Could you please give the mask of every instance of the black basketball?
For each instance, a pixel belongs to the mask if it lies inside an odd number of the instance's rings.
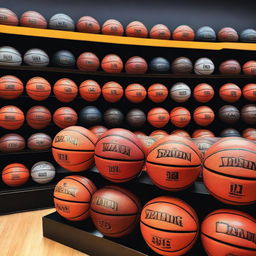
[[[105,110],[104,116],[104,120],[105,124],[109,127],[118,127],[122,125],[124,118],[124,117],[123,113],[119,110],[115,108],[111,108],[106,111]]]
[[[52,62],[54,66],[65,67],[73,67],[75,65],[76,61],[75,57],[72,52],[65,50],[60,50],[55,53],[52,58]]]
[[[241,110],[241,119],[247,124],[253,125],[256,124],[256,105],[254,104],[248,104],[244,106],[243,107]]]
[[[169,71],[170,69],[170,64],[168,60],[162,57],[155,57],[157,58],[153,58],[150,62],[149,66],[151,71],[154,72],[161,73],[165,73]]]
[[[102,115],[98,108],[97,108],[93,106],[87,106],[87,107],[82,108],[79,114],[79,120],[82,125],[89,126],[97,125],[101,123],[102,119]]]
[[[229,124],[233,124],[239,121],[240,117],[240,113],[238,109],[234,106],[230,105],[225,105],[219,109],[219,116],[220,120],[224,122],[225,123]]]
[[[127,123],[132,127],[137,128],[142,127],[146,121],[146,116],[144,112],[142,110],[135,108],[136,109],[132,109],[127,113],[126,118]]]
[[[240,132],[237,130],[233,128],[227,128],[223,130],[222,130],[220,134],[221,137],[241,137]]]
[[[255,43],[256,41],[256,30],[252,29],[245,29],[245,30],[241,32],[240,37],[240,41],[250,43]]]
[[[202,26],[204,27],[199,28],[196,33],[196,40],[199,41],[216,41],[216,33],[211,27],[207,26]]]

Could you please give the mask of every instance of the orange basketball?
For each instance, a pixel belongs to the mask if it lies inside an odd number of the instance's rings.
[[[183,255],[192,248],[196,241],[199,233],[199,222],[196,213],[192,207],[180,199],[167,196],[161,196],[150,201],[143,207],[140,219],[140,227],[142,235],[148,246],[157,254],[169,256],[176,256]]]
[[[129,191],[123,188],[116,186],[107,186],[102,188],[95,192],[92,198],[91,206],[90,211],[92,220],[95,226],[100,232],[106,236],[111,237],[121,237],[130,233],[131,233],[138,223],[141,209],[141,206],[138,198],[133,194]]]
[[[61,128],[65,128],[67,127],[76,125],[78,118],[77,114],[74,109],[73,109],[69,107],[61,107],[56,110],[53,115],[53,120],[56,125]]]
[[[166,100],[166,99],[168,95],[168,90],[166,86],[162,84],[158,83],[154,83],[156,84],[152,84],[148,89],[148,96],[150,100],[156,103],[160,103]]]
[[[90,16],[82,16],[78,21],[76,25],[77,31],[81,32],[90,33],[96,33],[94,34],[100,33],[100,26],[97,20],[94,18]]]
[[[170,134],[171,135],[173,135],[187,138],[191,138],[190,134],[187,132],[186,131],[177,129],[177,130],[172,131]]]
[[[59,165],[68,170],[74,172],[79,172],[84,171],[90,168],[94,163],[94,153],[95,145],[97,140],[97,136],[87,129],[83,127],[79,126],[70,126],[57,133],[53,141],[52,146],[52,150],[53,156],[55,160]]]
[[[200,83],[194,88],[193,95],[196,101],[203,103],[209,102],[209,101],[213,99],[215,93],[213,87],[211,85],[204,83]]]
[[[189,41],[193,41],[195,39],[195,35],[194,30],[190,27],[186,25],[180,25],[182,26],[178,26],[173,32],[173,36],[172,34],[173,40]]]
[[[0,98],[5,99],[15,99],[19,97],[22,93],[24,89],[24,87],[22,81],[18,78],[14,76],[8,75],[4,76],[3,75],[0,79]]]
[[[240,98],[242,93],[240,87],[235,84],[231,83],[227,83],[227,84],[222,85],[219,90],[219,94],[221,99],[227,102],[233,102],[231,103],[238,101]]]
[[[119,83],[112,81],[105,83],[103,87],[102,88],[102,94],[104,98],[107,102],[113,103],[119,101],[122,97],[124,92],[122,87]]]
[[[97,100],[101,94],[101,89],[99,85],[96,81],[92,80],[86,80],[80,84],[79,89],[80,96],[85,100],[89,102],[92,102]]]
[[[214,121],[215,115],[213,111],[210,107],[204,106],[200,106],[194,110],[193,116],[194,120],[198,125],[203,126],[207,126],[211,124]]]
[[[90,52],[85,52],[81,54],[80,55],[77,60],[77,66],[79,70],[86,71],[97,71],[100,65],[100,62],[98,58],[94,53]]]
[[[2,172],[2,180],[5,184],[9,186],[14,187],[20,186],[24,184],[29,180],[30,174],[29,170],[28,169],[25,165],[18,163],[14,163],[6,166],[5,167]]]
[[[173,109],[172,110],[170,113],[170,119],[172,124],[176,126],[181,128],[187,126],[190,122],[191,118],[191,114],[190,114],[189,110],[183,107],[177,107]]]
[[[139,137],[140,136],[147,136],[144,132],[138,131],[133,132],[135,135]]]
[[[141,141],[131,132],[127,130],[119,128],[114,128],[116,129],[111,129],[104,133],[98,141],[95,148],[95,160],[96,166],[102,176],[108,180],[118,183],[125,182],[130,180],[136,177],[141,171],[144,164],[145,158]]]
[[[102,136],[101,135],[107,131],[108,129],[106,127],[102,126],[94,126],[89,129],[89,130],[97,136],[98,138]]]
[[[156,108],[152,108],[148,113],[147,118],[148,122],[153,126],[157,128],[161,128],[165,126],[169,121],[169,114],[167,110],[163,108],[157,107]]]
[[[14,130],[18,129],[23,125],[25,117],[24,118],[24,113],[17,107],[16,106],[8,105],[9,106],[5,106],[0,109],[0,127],[10,130]]]
[[[256,84],[252,83],[248,84],[243,87],[243,95],[246,100],[252,101],[256,101]]]
[[[51,114],[49,110],[46,107],[42,106],[34,106],[29,109],[26,114],[26,119],[29,126],[35,129],[42,129],[48,126],[51,121]]]
[[[125,90],[125,95],[128,100],[133,103],[137,103],[141,102],[146,98],[147,92],[145,88],[140,84],[135,83],[127,86]]]
[[[26,91],[29,97],[37,101],[41,101],[47,99],[49,96],[51,92],[51,86],[47,80],[41,77],[33,77],[27,82],[26,87]]]
[[[113,54],[108,54],[103,58],[101,63],[101,67],[105,72],[110,73],[120,73],[123,69],[123,62],[121,58],[117,55]]]
[[[168,133],[166,131],[162,130],[156,130],[152,132],[151,132],[149,136],[153,137],[157,136],[155,137],[160,136],[168,136]]]
[[[55,96],[59,101],[64,102],[70,102],[74,100],[77,95],[78,91],[78,88],[74,81],[70,80],[72,79],[65,78],[61,78],[63,79],[59,79],[54,85],[53,90]]]
[[[250,140],[256,141],[256,129],[254,128],[248,128],[244,130],[242,134],[243,137]]]
[[[202,223],[201,230],[201,240],[204,248],[208,255],[216,255],[220,256],[235,255],[255,256],[256,246],[255,240],[256,220],[252,216],[240,211],[228,209],[220,209],[222,210],[217,210],[211,213],[206,217]]]
[[[253,61],[249,61],[244,64],[242,70],[243,68],[243,73],[246,75],[256,75],[256,61],[252,60]]]
[[[147,72],[148,66],[146,60],[141,57],[137,56],[132,56],[134,57],[129,58],[125,64],[125,69],[126,73],[133,74],[143,74]]]
[[[195,144],[189,139],[178,136],[170,135],[160,140],[147,156],[146,163],[147,172],[150,178],[155,185],[162,189],[172,191],[176,191],[185,189],[192,185],[197,178],[201,169],[201,154],[199,150]]]
[[[215,143],[211,148],[206,151],[203,172],[204,184],[212,195],[219,200],[228,204],[243,205],[252,204],[256,202],[256,177],[255,166],[256,146],[254,142],[243,138],[235,137],[227,137],[229,138],[224,138]]]
[[[171,35],[171,33],[168,27],[162,24],[158,24],[154,26],[153,26],[150,31],[150,38],[159,39],[166,39],[166,40],[170,39]]]
[[[54,191],[54,203],[56,210],[60,215],[66,219],[73,221],[79,221],[87,219],[90,215],[90,205],[93,194],[95,193],[97,189],[92,181],[85,177],[76,175],[71,175],[73,176],[68,176],[59,181],[56,185]]]
[[[27,11],[23,13],[20,18],[20,25],[26,27],[38,28],[45,29],[47,28],[47,22],[45,18],[39,13],[35,11]]]
[[[198,129],[194,131],[192,135],[192,138],[197,138],[201,137],[199,138],[206,137],[215,137],[215,135],[212,131],[205,129]]]
[[[102,26],[102,33],[107,35],[111,35],[122,36],[124,32],[124,29],[121,23],[118,21],[114,19],[110,19],[106,21],[105,21],[103,25]]]
[[[126,35],[130,37],[139,37],[146,38],[148,35],[148,31],[144,24],[142,22],[136,21],[132,21],[134,22],[129,23],[126,28]]]

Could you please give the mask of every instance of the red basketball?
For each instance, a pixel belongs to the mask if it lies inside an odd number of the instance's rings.
[[[142,22],[136,21],[132,21],[134,22],[129,23],[126,28],[126,35],[132,37],[139,37],[146,38],[148,35],[148,31],[144,24]]]
[[[21,26],[37,28],[43,28],[41,29],[47,28],[47,22],[45,18],[39,13],[35,11],[27,11],[23,13],[20,18],[20,24]]]
[[[100,62],[98,58],[94,53],[90,52],[85,52],[81,54],[80,55],[77,60],[77,65],[78,69],[82,70],[83,71],[97,71],[100,65]]]
[[[96,33],[94,34],[100,33],[100,26],[97,20],[90,16],[82,16],[78,21],[76,25],[77,30],[80,32],[91,33]]]
[[[256,61],[253,60],[251,61],[246,62],[243,66],[243,73],[246,75],[256,75]]]
[[[102,126],[94,126],[89,129],[89,130],[97,136],[98,138],[102,136],[101,135],[107,131],[108,129],[106,127]]]
[[[124,32],[124,29],[121,23],[118,21],[114,19],[110,19],[106,21],[105,21],[103,25],[102,26],[102,33],[107,35],[111,35],[122,36]]]
[[[134,83],[136,84],[131,84],[126,87],[125,91],[125,95],[129,101],[133,103],[137,103],[141,102],[146,98],[147,92],[145,88],[142,85],[138,84]]]
[[[0,24],[7,25],[18,26],[19,21],[17,15],[13,12],[10,10],[6,8],[0,8]]]
[[[32,150],[47,150],[51,148],[52,140],[50,136],[44,133],[36,133],[34,134],[33,134],[28,138],[27,143],[28,148]]]
[[[148,98],[152,101],[156,103],[160,103],[166,100],[166,99],[168,95],[168,90],[166,86],[162,84],[158,83],[154,83],[156,84],[152,84],[148,89]]]
[[[227,102],[235,102],[239,100],[241,96],[242,93],[240,87],[235,84],[231,83],[227,83],[227,84],[222,85],[219,90],[219,94],[221,99]]]
[[[221,74],[240,74],[241,72],[241,67],[240,63],[236,60],[229,60],[222,62],[219,67],[219,70]]]
[[[137,56],[135,56],[128,59],[125,65],[125,69],[126,73],[133,74],[143,74],[147,72],[148,67],[147,63],[144,58]]]
[[[51,92],[51,86],[47,80],[41,77],[33,77],[27,82],[26,87],[26,91],[29,97],[37,101],[42,101],[48,98]]]
[[[148,113],[147,118],[148,121],[153,127],[160,128],[164,127],[169,121],[169,114],[167,110],[163,108],[157,107],[156,108],[152,108]]]
[[[120,73],[123,69],[123,64],[122,60],[118,55],[112,54],[108,54],[102,59],[101,66],[104,71],[108,73]]]
[[[203,103],[209,102],[209,101],[213,99],[215,93],[213,87],[211,85],[204,83],[200,83],[194,88],[193,95],[196,101]]]
[[[173,109],[172,110],[170,113],[170,119],[172,124],[176,126],[181,128],[187,126],[190,122],[191,118],[191,114],[190,114],[189,110],[183,107],[177,107]]]
[[[0,109],[0,127],[10,130],[14,130],[18,129],[23,125],[25,117],[24,118],[24,113],[17,107],[16,106],[8,105],[9,106],[5,106]]]
[[[53,115],[53,120],[56,125],[62,129],[67,127],[76,125],[78,118],[77,114],[74,109],[73,109],[69,107],[61,107],[56,110]]]
[[[170,39],[171,35],[171,33],[168,27],[162,24],[158,24],[154,26],[153,26],[150,31],[150,38],[159,39],[166,39],[166,40]]]
[[[194,30],[190,27],[186,25],[180,25],[182,26],[178,26],[173,32],[173,36],[172,34],[173,40],[189,41],[193,41],[195,39],[195,35]]]
[[[205,129],[198,129],[194,131],[192,135],[192,138],[197,138],[201,137],[199,138],[206,137],[215,137],[215,135],[212,131]]]
[[[28,169],[25,165],[18,163],[14,163],[6,166],[5,167],[2,172],[2,179],[5,184],[12,187],[15,187],[23,185],[29,180],[30,174],[29,170]]]
[[[136,132],[132,132],[137,136],[147,136],[144,132],[138,131],[134,131]]]
[[[112,81],[105,83],[103,87],[102,88],[102,94],[104,98],[107,102],[113,103],[119,101],[122,97],[124,92],[122,87],[119,83]]]
[[[237,32],[237,31],[232,28],[228,27],[226,27],[222,28],[218,33],[217,36],[219,41],[228,42],[235,42],[239,40],[239,36]]]
[[[95,160],[96,166],[102,176],[110,181],[119,183],[128,181],[136,177],[141,171],[144,164],[145,158],[141,141],[131,132],[125,129],[115,128],[116,129],[111,129],[104,133],[98,141],[95,148]]]
[[[183,130],[180,130],[178,129],[173,131],[169,134],[172,135],[179,136],[187,138],[191,138],[189,133]]]
[[[157,140],[158,140],[169,135],[168,134],[166,131],[162,130],[156,130],[152,132],[151,132],[149,136]]]
[[[22,81],[18,78],[14,76],[8,75],[4,76],[3,75],[0,79],[0,98],[5,99],[15,99],[19,97],[22,93],[24,89],[24,87]]]
[[[72,79],[65,78],[61,78],[63,79],[59,79],[54,85],[53,90],[55,96],[59,101],[64,102],[69,102],[73,101],[76,97],[78,92],[78,88],[74,81],[70,80]]]
[[[26,143],[24,138],[18,134],[14,133],[10,133],[3,135],[0,139],[0,151],[5,152],[17,152],[22,151],[25,147]]]
[[[42,129],[48,126],[51,121],[51,114],[49,110],[46,107],[42,106],[34,106],[29,109],[26,114],[26,119],[29,126],[35,129]]]
[[[248,84],[243,87],[243,95],[246,100],[252,101],[256,101],[256,84],[252,83]]]
[[[256,141],[256,129],[254,128],[248,128],[244,130],[242,134],[243,137],[247,139]]]
[[[215,115],[213,111],[210,107],[204,106],[200,106],[194,110],[193,116],[194,120],[198,125],[203,126],[207,126],[211,124],[214,121]]]
[[[100,86],[96,81],[92,80],[86,80],[80,84],[79,89],[80,96],[85,100],[89,102],[92,102],[97,100],[101,94],[101,90]]]

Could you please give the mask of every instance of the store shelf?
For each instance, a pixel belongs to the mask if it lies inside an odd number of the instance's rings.
[[[35,151],[27,149],[25,150],[24,150],[16,152],[0,152],[0,157],[14,156],[18,155],[39,154],[44,154],[51,153],[51,152],[50,148],[49,150],[41,150]]]
[[[157,47],[178,48],[196,49],[211,50],[221,50],[226,49],[237,50],[241,50],[256,51],[256,44],[250,43],[242,43],[234,42],[236,43],[220,42],[206,42],[186,41],[164,40],[145,38],[137,38],[122,36],[114,36],[99,34],[94,34],[75,32],[65,31],[46,29],[42,29],[23,27],[14,26],[0,25],[0,33],[16,35],[28,36],[50,38],[72,40],[94,42],[126,45],[145,46]]]

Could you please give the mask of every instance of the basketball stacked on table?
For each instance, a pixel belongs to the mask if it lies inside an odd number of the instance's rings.
[[[79,89],[80,96],[85,100],[91,102],[95,101],[100,97],[101,93],[101,89],[99,85],[96,81],[92,80],[85,80],[80,84]]]
[[[102,88],[102,94],[104,98],[107,102],[109,102],[113,103],[119,101],[122,97],[124,92],[122,87],[119,83],[112,81],[105,83],[103,87]]]
[[[26,114],[26,119],[29,126],[35,129],[42,129],[48,126],[51,121],[51,114],[49,110],[46,107],[42,106],[34,106],[29,109]]]
[[[141,102],[146,98],[147,92],[145,88],[140,84],[135,83],[127,86],[125,90],[125,95],[129,101],[133,103],[137,103]]]
[[[0,79],[0,98],[5,99],[15,99],[19,97],[22,93],[24,89],[24,87],[22,81],[18,78],[14,76],[8,75],[4,76],[3,75]]]
[[[26,91],[29,97],[37,101],[41,101],[47,99],[49,96],[51,92],[51,86],[47,80],[41,77],[34,77],[29,80],[28,81],[26,85]]]
[[[169,114],[167,110],[163,108],[157,107],[155,108],[153,108],[148,112],[147,117],[148,122],[154,127],[159,128],[161,128],[165,126],[169,121]]]
[[[14,130],[18,129],[23,125],[25,117],[24,118],[24,113],[18,107],[10,105],[6,106],[5,106],[0,109],[0,126],[3,128],[10,130]]]
[[[121,58],[117,55],[113,54],[108,54],[103,58],[101,63],[101,67],[105,72],[110,73],[120,73],[123,69],[123,62]]]
[[[74,109],[73,109],[69,107],[61,107],[56,110],[53,115],[53,120],[56,125],[61,128],[65,128],[69,126],[73,126],[76,125],[78,118],[77,114]]]
[[[78,91],[78,88],[75,82],[70,79],[66,78],[61,78],[63,79],[59,79],[54,85],[53,90],[55,96],[59,101],[64,102],[70,102],[74,100],[77,95]]]
[[[77,65],[78,69],[82,70],[83,71],[95,71],[99,68],[100,64],[100,62],[98,58],[94,53],[90,52],[84,52],[78,57],[77,61]]]

